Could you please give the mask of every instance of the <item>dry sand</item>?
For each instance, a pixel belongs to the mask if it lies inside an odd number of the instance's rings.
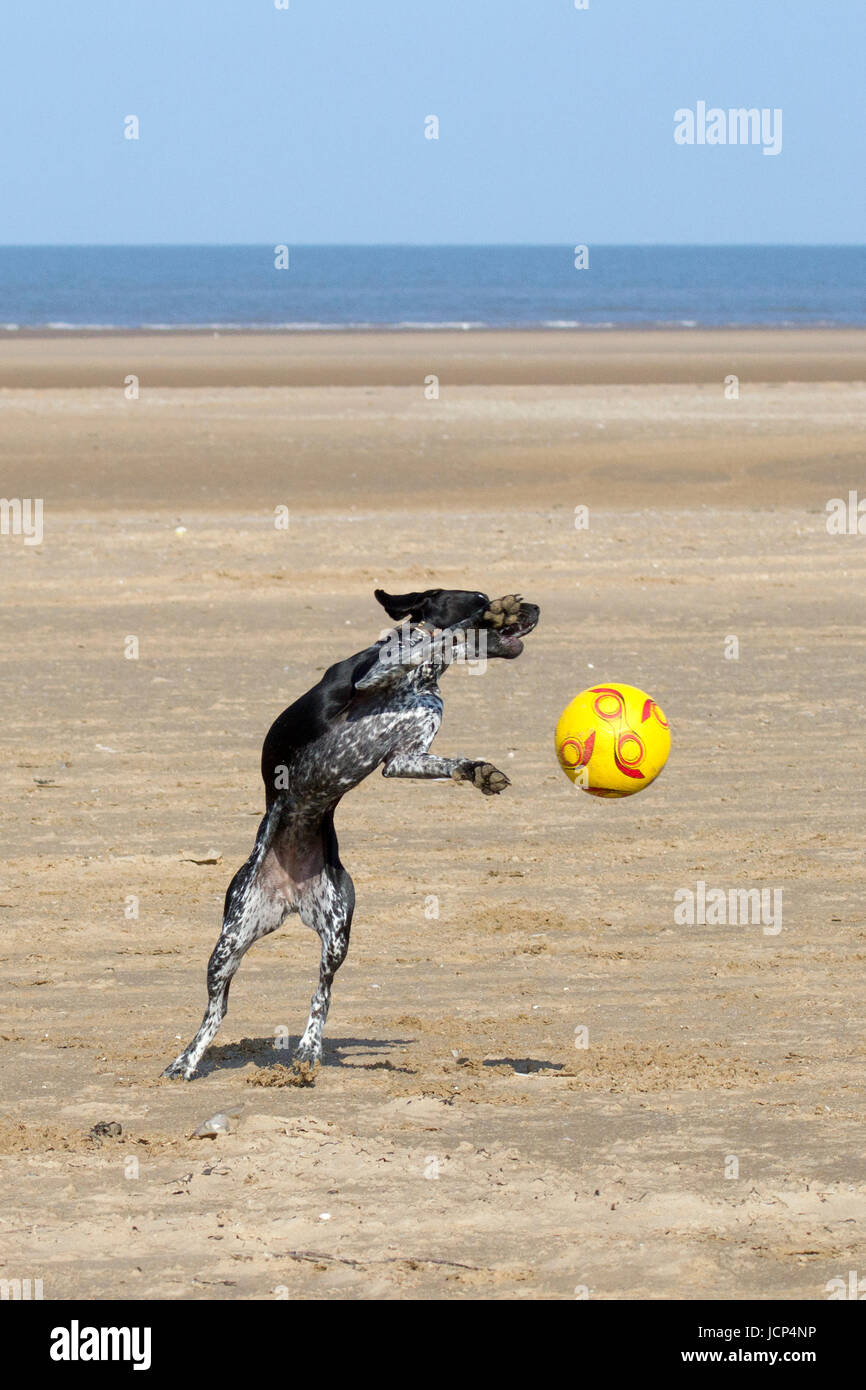
[[[14,339],[0,345],[3,495],[45,498],[45,543],[0,536],[4,607],[2,956],[1,1278],[42,1278],[46,1298],[575,1298],[825,1298],[827,1280],[865,1266],[863,1153],[864,991],[862,704],[866,538],[828,535],[824,504],[866,482],[866,334],[724,333]],[[498,800],[448,785],[370,780],[342,803],[336,824],[358,897],[350,957],[337,978],[323,1066],[314,1089],[280,1088],[281,1039],[302,1029],[317,968],[317,941],[295,918],[246,957],[203,1076],[187,1086],[158,1076],[198,1024],[225,883],[250,850],[262,803],[257,756],[270,720],[331,661],[364,645],[382,626],[370,590],[432,584],[520,590],[543,608],[521,661],[447,674],[440,750],[490,757],[514,782]],[[672,720],[674,747],[667,771],[643,796],[608,804],[571,788],[554,763],[552,724],[572,694],[602,677],[648,688]],[[783,928],[676,925],[673,894],[702,880],[711,886],[783,890]],[[241,1109],[228,1137],[188,1138],[211,1113]],[[120,1138],[87,1138],[103,1120],[121,1123]],[[424,399],[424,377],[440,376],[440,399]],[[274,507],[290,508],[289,531],[274,529]],[[590,506],[590,529],[574,530],[577,505]],[[738,374],[740,399],[725,399],[723,379]],[[123,398],[128,374],[140,377],[140,399]]]

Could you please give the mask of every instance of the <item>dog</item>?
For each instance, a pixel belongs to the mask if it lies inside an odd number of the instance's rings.
[[[250,857],[232,879],[225,897],[223,925],[207,969],[208,1004],[199,1031],[163,1075],[190,1080],[225,1016],[231,980],[252,943],[276,930],[292,911],[321,939],[320,973],[307,1024],[292,1061],[298,1078],[309,1079],[319,1061],[334,975],[346,957],[355,900],[353,884],[339,857],[333,815],[341,798],[381,765],[384,776],[469,782],[487,796],[499,795],[510,783],[506,775],[486,761],[433,755],[428,751],[441,722],[443,704],[437,681],[448,665],[469,649],[487,658],[515,659],[523,650],[523,638],[537,626],[540,608],[513,594],[493,601],[479,591],[434,589],[395,596],[377,588],[373,594],[396,625],[366,649],[330,667],[316,685],[278,716],[265,738],[260,765],[266,793],[266,810]]]

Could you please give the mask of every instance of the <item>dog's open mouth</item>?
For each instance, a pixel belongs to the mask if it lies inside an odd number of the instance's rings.
[[[536,625],[537,619],[532,620],[520,621],[504,626],[499,632],[499,636],[502,641],[513,644],[520,643],[520,639],[526,636],[533,630]]]
[[[499,644],[503,654],[518,656],[523,650],[522,638],[532,631],[536,624],[533,622],[509,624],[498,631]]]
[[[492,601],[489,608],[483,615],[488,630],[495,638],[498,655],[511,657],[520,655],[523,650],[522,638],[528,635],[536,626],[539,618],[539,609],[534,605],[524,603],[521,595],[512,594]]]

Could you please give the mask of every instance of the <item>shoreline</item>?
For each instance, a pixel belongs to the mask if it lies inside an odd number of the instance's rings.
[[[866,332],[866,323],[839,323],[827,322],[770,324],[758,322],[703,324],[695,321],[611,322],[542,322],[522,324],[496,324],[470,321],[426,322],[341,323],[299,322],[274,324],[234,323],[145,324],[137,325],[47,323],[33,325],[8,323],[0,324],[0,341],[28,338],[62,339],[141,336],[152,337],[175,337],[250,336],[274,337],[403,335],[413,333],[503,334],[508,335],[532,334],[577,335],[651,333],[759,333]]]

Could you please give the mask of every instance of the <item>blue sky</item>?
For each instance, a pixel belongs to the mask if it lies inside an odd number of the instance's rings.
[[[865,241],[866,5],[858,0],[597,0],[577,11],[572,0],[290,0],[289,10],[276,10],[273,0],[44,0],[6,8],[0,57],[0,244],[39,243],[800,243]],[[673,141],[674,111],[701,101],[711,105],[783,108],[781,155],[764,157],[760,148],[679,146]],[[140,140],[123,139],[124,117],[140,119]],[[439,116],[440,140],[424,139],[425,116]]]

